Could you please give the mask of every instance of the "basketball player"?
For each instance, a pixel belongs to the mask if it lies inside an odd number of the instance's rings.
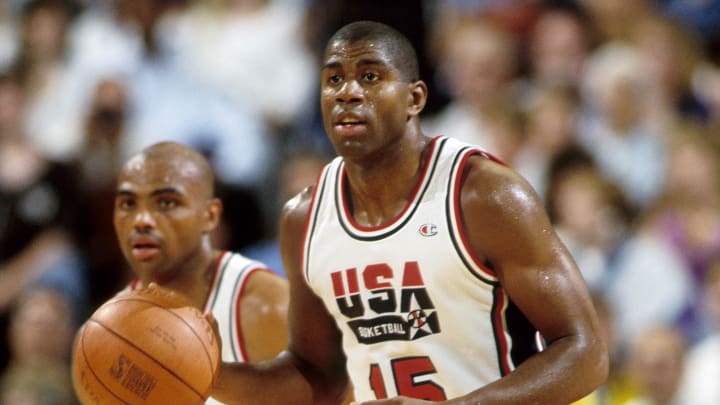
[[[339,157],[325,167],[315,185],[287,203],[281,220],[280,243],[291,292],[289,312],[290,337],[288,351],[260,367],[224,364],[213,393],[227,402],[277,404],[337,404],[351,381],[356,401],[371,404],[419,404],[428,401],[458,404],[567,404],[586,395],[602,383],[607,376],[608,360],[597,318],[586,287],[574,261],[553,230],[539,198],[524,179],[490,155],[474,147],[446,137],[428,137],[422,133],[418,117],[427,100],[427,87],[418,77],[417,58],[407,39],[390,27],[372,22],[355,22],[340,29],[327,43],[321,77],[321,104],[325,129]]]
[[[146,287],[152,283],[185,296],[200,310],[211,313],[217,323],[222,345],[221,360],[231,362],[253,362],[274,357],[287,345],[287,317],[288,289],[286,280],[267,269],[264,265],[233,252],[216,249],[211,245],[211,233],[218,224],[222,210],[221,201],[214,197],[213,183],[214,177],[208,162],[201,154],[181,144],[166,142],[150,146],[131,158],[122,168],[117,184],[114,213],[114,225],[121,249],[137,278],[128,286],[129,290]],[[211,397],[206,403],[218,403]]]

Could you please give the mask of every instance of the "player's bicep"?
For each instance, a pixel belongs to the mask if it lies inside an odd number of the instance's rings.
[[[245,342],[248,361],[255,362],[276,357],[279,353],[287,348],[288,336],[287,318],[288,314],[289,292],[286,280],[268,270],[266,271],[260,270],[254,272],[248,280],[247,293],[243,296],[241,304],[241,331]]]
[[[580,332],[591,309],[589,298],[584,282],[573,259],[555,232],[539,198],[529,184],[517,174],[505,168],[480,162],[484,169],[471,171],[463,184],[463,208],[464,224],[475,253],[491,265],[510,298],[541,333],[548,340]]]
[[[505,259],[500,266],[502,270],[499,275],[503,287],[510,298],[547,340],[552,341],[560,337],[581,334],[589,322],[592,309],[589,296],[581,276],[577,270],[572,259],[562,246],[554,243],[546,248],[554,252],[534,263],[526,260]]]

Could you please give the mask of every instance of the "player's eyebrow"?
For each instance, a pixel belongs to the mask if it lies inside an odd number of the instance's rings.
[[[166,187],[154,190],[150,194],[151,196],[155,196],[165,194],[169,194],[181,196],[184,194],[176,188],[172,187]],[[136,196],[136,193],[132,191],[127,189],[121,188],[116,191],[116,196],[127,196],[129,197]]]
[[[357,64],[357,66],[366,66],[371,65],[388,66],[383,60],[377,59],[361,59]],[[329,69],[339,68],[343,65],[337,61],[330,61],[323,66],[322,70]]]
[[[115,197],[124,196],[131,197],[136,195],[136,193],[126,189],[117,189],[115,195],[117,196]]]
[[[174,187],[164,187],[166,188],[162,188],[154,190],[150,193],[151,196],[155,196],[163,194],[171,194],[180,196],[184,194],[181,191]]]
[[[378,65],[384,67],[388,66],[387,65],[383,60],[375,59],[364,59],[359,61],[357,65],[360,66],[374,65]]]
[[[325,64],[322,68],[322,70],[329,69],[339,68],[341,65],[341,63],[336,61],[332,61]]]

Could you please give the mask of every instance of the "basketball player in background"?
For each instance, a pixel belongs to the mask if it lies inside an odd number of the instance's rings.
[[[339,157],[326,166],[313,187],[286,203],[281,220],[280,239],[283,261],[290,284],[289,350],[261,366],[223,364],[212,394],[230,403],[297,404],[338,404],[351,380],[356,401],[369,404],[420,404],[429,401],[459,404],[568,404],[591,392],[608,377],[608,353],[601,336],[598,319],[577,266],[554,231],[538,196],[523,178],[485,152],[451,138],[424,136],[418,120],[428,97],[426,84],[419,79],[415,53],[406,37],[390,27],[372,22],[356,22],[339,29],[327,43],[321,77],[321,105],[325,129]]]
[[[288,285],[283,278],[268,270],[265,265],[234,252],[220,250],[212,246],[211,234],[218,224],[222,211],[222,202],[214,196],[214,177],[209,162],[199,153],[179,143],[165,142],[150,146],[128,160],[122,168],[118,178],[114,211],[114,225],[121,249],[137,278],[126,288],[130,290],[146,287],[152,283],[182,295],[200,310],[211,313],[217,324],[222,344],[221,359],[230,362],[254,362],[274,357],[287,346],[287,323]],[[211,397],[206,403],[218,403]]]

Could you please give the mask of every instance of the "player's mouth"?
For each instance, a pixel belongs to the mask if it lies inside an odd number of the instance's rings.
[[[359,117],[355,115],[349,114],[341,114],[335,122],[334,127],[335,132],[340,136],[344,137],[348,136],[357,136],[361,135],[365,133],[367,128],[366,122]]]
[[[134,240],[131,245],[132,247],[131,251],[134,258],[139,261],[148,261],[157,255],[160,251],[158,243],[151,238],[145,237],[141,237]]]

